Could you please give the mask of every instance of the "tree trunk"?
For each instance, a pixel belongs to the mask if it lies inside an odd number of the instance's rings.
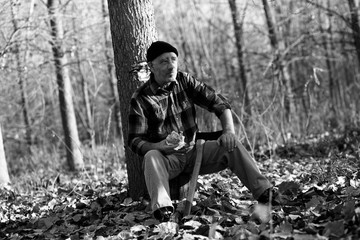
[[[268,29],[271,46],[274,52],[274,63],[277,70],[280,80],[279,82],[282,87],[284,92],[282,98],[282,103],[285,110],[285,114],[287,122],[289,122],[292,120],[290,118],[295,111],[294,100],[291,84],[291,80],[290,76],[284,57],[281,53],[285,50],[285,46],[282,38],[281,40],[277,30],[276,23],[273,13],[269,5],[268,0],[262,0],[264,10]]]
[[[237,54],[238,62],[240,73],[240,77],[238,85],[239,85],[239,96],[243,96],[244,104],[244,110],[247,115],[245,119],[244,117],[245,122],[244,123],[246,127],[248,124],[248,119],[250,119],[252,114],[251,112],[251,108],[249,95],[247,83],[247,79],[244,61],[242,42],[242,22],[240,22],[238,16],[239,16],[236,4],[236,0],[229,0],[230,9],[231,11],[234,29]]]
[[[29,107],[27,91],[26,71],[26,59],[27,51],[25,51],[25,61],[22,63],[21,56],[20,39],[14,45],[14,49],[16,57],[17,70],[18,76],[18,81],[21,93],[21,103],[24,123],[26,131],[25,134],[25,138],[27,145],[27,149],[29,153],[31,153],[32,137],[32,132],[29,113]],[[10,5],[11,9],[12,21],[14,29],[14,32],[19,32],[20,30],[18,26],[16,9],[14,9],[16,4],[18,4],[16,0],[12,0]]]
[[[121,118],[120,105],[119,98],[117,90],[117,86],[116,81],[117,83],[115,72],[114,62],[111,56],[110,52],[111,46],[111,42],[108,38],[108,27],[105,23],[107,22],[107,17],[108,13],[106,7],[106,0],[102,0],[102,11],[104,23],[104,37],[105,49],[104,51],[106,62],[108,73],[108,80],[110,85],[111,93],[112,104],[114,107],[114,115],[116,132],[120,140],[120,144],[124,144],[123,140],[122,127]]]
[[[81,145],[78,134],[72,96],[71,82],[67,65],[67,59],[62,45],[63,33],[62,23],[58,12],[59,4],[59,0],[47,0],[50,21],[52,41],[51,42],[54,59],[58,90],[61,116],[64,133],[66,153],[67,153],[67,162],[70,170],[77,170],[83,167],[84,163],[82,154],[80,149]]]
[[[0,185],[6,184],[11,182],[10,181],[7,165],[4,148],[2,134],[1,123],[0,126]]]
[[[329,44],[329,60],[331,64],[334,71],[330,72],[333,74],[332,78],[333,84],[333,88],[335,99],[336,105],[334,106],[338,109],[344,109],[345,105],[345,101],[344,90],[347,87],[344,87],[344,82],[343,77],[342,75],[339,79],[339,74],[337,74],[336,68],[336,61],[330,61],[330,59],[335,59],[334,52],[336,52],[336,48],[335,43],[338,40],[334,38],[333,24],[332,17],[331,15],[326,15],[328,16],[329,26],[328,30]],[[327,5],[328,9],[331,9],[331,5],[332,1],[331,0],[327,0]],[[336,118],[337,122],[339,120],[337,116]]]
[[[356,50],[358,61],[359,67],[360,65],[360,31],[359,18],[354,0],[348,0],[348,3],[351,14],[351,25],[354,42],[354,43]]]
[[[134,90],[139,86],[139,82],[135,78],[130,72],[133,65],[146,60],[146,50],[149,46],[156,38],[155,22],[153,5],[151,0],[108,0],[108,6],[110,19],[110,23],[114,53],[114,58],[116,70],[116,74],[118,81],[118,89],[120,101],[122,125],[127,127],[129,112],[129,103]],[[128,147],[125,147],[125,153],[127,164],[129,191],[130,196],[135,199],[145,196],[147,192],[142,167],[142,160],[134,154]],[[124,144],[127,144],[128,133],[128,129],[123,127]]]

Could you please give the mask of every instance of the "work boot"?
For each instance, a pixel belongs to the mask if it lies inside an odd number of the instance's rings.
[[[161,222],[165,222],[169,221],[173,213],[173,208],[171,207],[163,207],[156,210],[155,210],[153,214],[156,219]]]

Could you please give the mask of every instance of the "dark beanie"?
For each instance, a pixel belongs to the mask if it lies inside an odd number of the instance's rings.
[[[159,56],[164,53],[168,52],[172,52],[176,54],[178,57],[178,53],[177,49],[168,43],[163,41],[155,41],[157,42],[153,42],[147,51],[147,62],[151,62],[152,61]]]

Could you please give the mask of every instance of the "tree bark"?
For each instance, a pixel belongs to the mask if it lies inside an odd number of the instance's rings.
[[[10,179],[8,171],[7,165],[4,148],[2,134],[1,123],[0,126],[0,185],[1,185],[5,184],[10,183]]]
[[[127,127],[129,112],[129,103],[134,90],[139,86],[139,82],[135,78],[130,72],[132,65],[145,61],[146,50],[149,46],[156,38],[155,22],[153,5],[151,0],[108,0],[108,5],[112,38],[114,53],[114,57],[120,102],[122,125]],[[130,198],[137,199],[146,195],[147,193],[142,167],[142,161],[126,146],[125,153],[127,166]],[[128,133],[128,129],[123,127],[124,144],[127,144]]]
[[[239,21],[239,16],[236,4],[236,0],[229,0],[229,3],[233,22],[235,37],[235,42],[237,54],[238,64],[240,72],[240,77],[238,85],[239,85],[239,96],[243,96],[244,104],[244,110],[247,115],[244,122],[245,126],[249,125],[248,124],[248,119],[250,119],[252,114],[251,112],[251,108],[249,95],[247,83],[248,82],[245,68],[243,51],[242,40],[243,36],[242,35],[242,22]]]
[[[31,154],[32,137],[31,120],[29,114],[29,104],[27,92],[26,67],[26,62],[27,48],[24,54],[25,54],[25,59],[23,63],[21,59],[21,54],[20,39],[14,45],[14,49],[16,58],[18,81],[21,93],[21,103],[24,123],[26,131],[25,132],[25,138],[27,145],[27,151]],[[17,14],[14,8],[17,3],[17,0],[12,0],[10,5],[11,7],[12,22],[13,24],[14,32],[18,32],[20,31],[17,20]]]
[[[49,13],[52,40],[51,42],[54,59],[59,98],[61,118],[64,133],[65,145],[67,156],[67,162],[71,171],[78,170],[83,167],[84,163],[82,154],[80,149],[81,145],[79,138],[72,97],[72,91],[69,70],[67,66],[67,60],[64,49],[62,45],[63,35],[63,31],[61,19],[58,12],[59,6],[59,0],[48,0],[47,5]]]
[[[117,81],[115,73],[114,61],[113,60],[110,53],[111,46],[111,42],[108,38],[108,27],[105,23],[104,26],[104,39],[105,49],[104,51],[106,62],[108,73],[108,80],[110,85],[112,104],[114,107],[114,115],[116,132],[120,140],[120,144],[124,144],[123,140],[122,127],[121,118],[120,105],[119,96],[117,90],[117,85],[116,83]],[[102,11],[104,23],[108,22],[107,21],[107,16],[108,14],[106,6],[106,0],[102,0]]]

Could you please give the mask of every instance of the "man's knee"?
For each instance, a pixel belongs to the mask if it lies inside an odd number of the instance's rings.
[[[158,150],[150,150],[144,155],[144,159],[159,158],[157,157],[162,156],[162,153]]]
[[[153,165],[160,160],[161,160],[163,155],[162,154],[159,150],[150,150],[144,155],[143,162],[143,169],[148,166],[151,165]]]

